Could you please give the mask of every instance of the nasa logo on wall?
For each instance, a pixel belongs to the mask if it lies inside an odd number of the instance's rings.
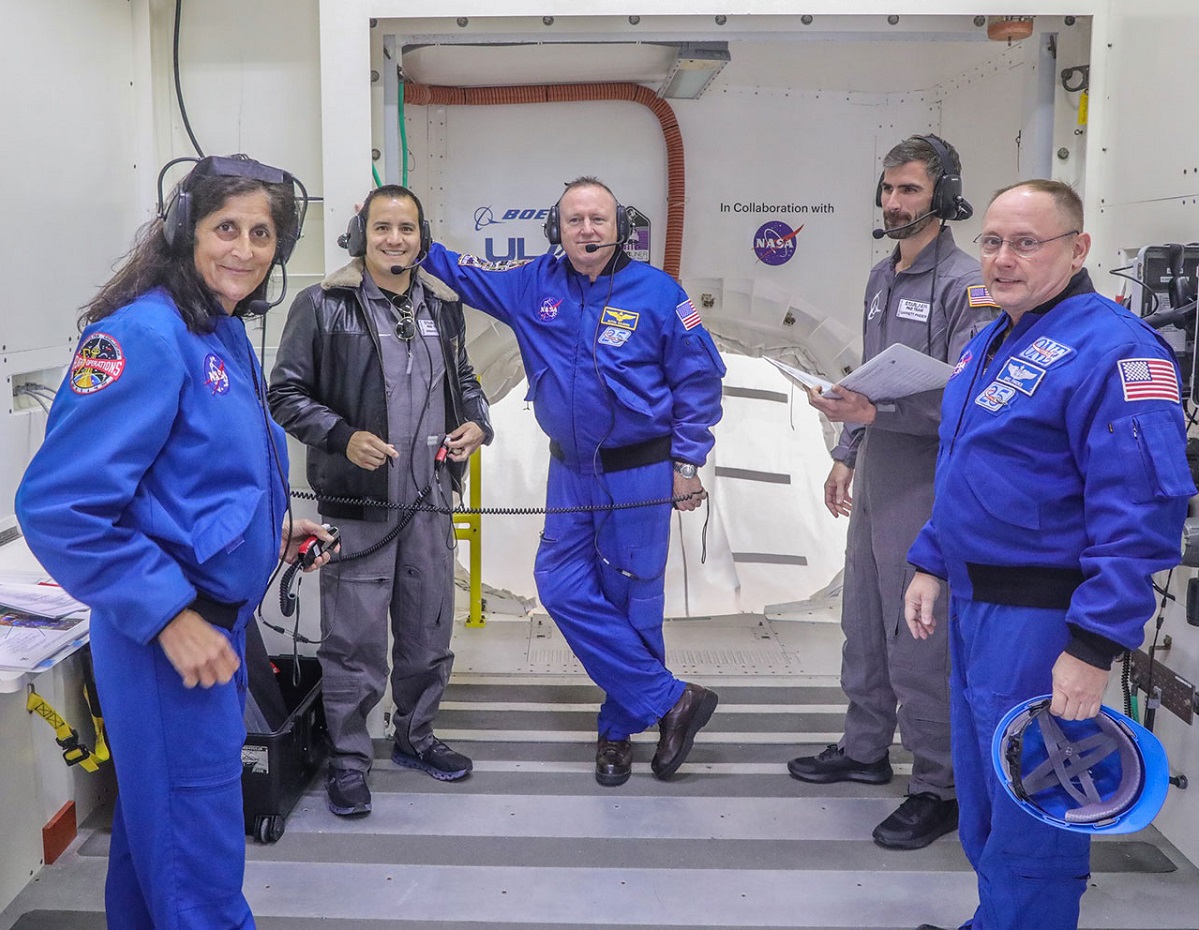
[[[793,230],[787,223],[779,220],[772,220],[764,224],[754,233],[753,248],[758,259],[765,264],[776,266],[784,264],[792,258],[796,252],[796,235],[803,229],[802,225]]]

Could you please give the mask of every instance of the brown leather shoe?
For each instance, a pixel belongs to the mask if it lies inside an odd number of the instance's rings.
[[[627,738],[623,740],[611,740],[600,736],[597,742],[595,776],[598,783],[603,786],[612,787],[622,785],[630,778],[632,767],[632,753],[631,740]]]
[[[654,776],[663,780],[670,778],[687,758],[699,729],[708,723],[718,703],[718,697],[716,693],[693,683],[686,683],[684,691],[673,707],[659,720],[660,738],[651,766]]]

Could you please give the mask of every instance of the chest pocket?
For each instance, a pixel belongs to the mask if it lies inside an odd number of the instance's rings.
[[[1124,469],[1125,482],[1132,502],[1139,503],[1194,495],[1196,490],[1185,455],[1169,455],[1166,450],[1179,447],[1180,427],[1174,412],[1167,410],[1158,410],[1121,418],[1112,423],[1120,459]]]
[[[193,550],[198,563],[202,564],[223,551],[231,551],[240,545],[265,492],[260,488],[245,488],[213,512],[206,514],[196,522],[193,538]]]
[[[971,491],[983,508],[994,518],[1002,523],[1035,530],[1040,528],[1040,507],[1036,499],[1008,479],[1001,467],[996,467],[996,462],[983,462],[980,456],[972,454],[965,461],[965,479]]]

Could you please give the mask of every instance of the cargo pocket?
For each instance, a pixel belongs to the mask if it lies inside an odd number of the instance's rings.
[[[661,662],[665,662],[665,652],[663,631],[664,593],[642,597],[636,596],[635,589],[641,585],[634,584],[627,603],[627,610],[630,623],[636,631],[653,656]]]

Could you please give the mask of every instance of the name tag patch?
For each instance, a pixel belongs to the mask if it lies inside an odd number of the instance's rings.
[[[604,307],[599,325],[620,327],[630,330],[636,330],[639,319],[639,312],[627,311],[612,307]]]
[[[1073,348],[1055,341],[1047,337],[1039,337],[1017,355],[1019,357],[1043,366],[1049,366],[1074,352]]]
[[[622,347],[631,335],[631,330],[611,327],[606,328],[597,340],[601,344],[617,347]]]
[[[976,404],[991,412],[996,412],[1000,410],[1015,396],[1016,392],[1014,387],[994,381],[974,400]]]
[[[419,320],[420,329],[423,336],[429,337],[438,335],[437,327],[433,320],[423,318]]]
[[[1009,359],[1005,365],[1001,373],[997,375],[997,381],[1013,386],[1022,393],[1032,396],[1046,373],[1044,369],[1018,359]]]
[[[914,320],[920,322],[925,322],[929,319],[930,303],[906,299],[901,299],[898,304],[896,316],[900,319]]]

